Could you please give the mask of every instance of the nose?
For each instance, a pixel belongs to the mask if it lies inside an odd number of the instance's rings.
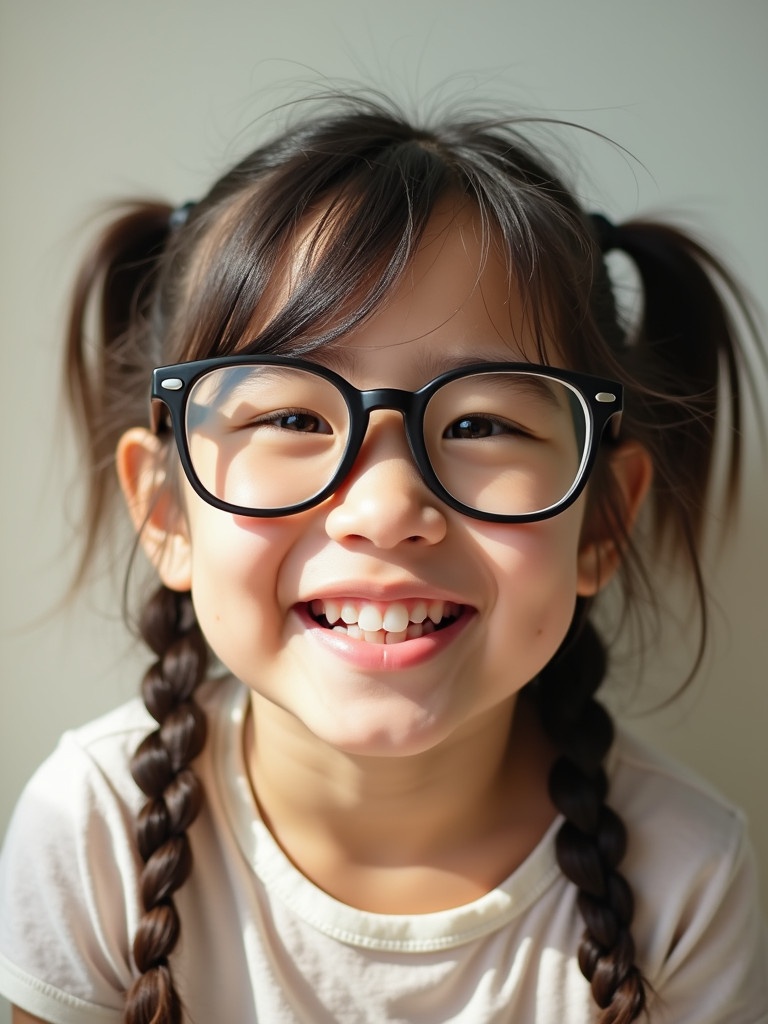
[[[401,416],[395,411],[373,413],[364,442],[349,475],[332,498],[326,521],[326,532],[335,541],[365,540],[382,549],[393,549],[403,542],[427,545],[437,544],[444,538],[447,527],[446,511],[440,500],[429,489],[419,473],[408,446]]]

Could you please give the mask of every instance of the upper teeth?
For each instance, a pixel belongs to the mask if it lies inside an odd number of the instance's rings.
[[[417,600],[410,607],[403,603],[397,602],[383,606],[370,603],[358,604],[349,600],[314,600],[311,605],[314,616],[324,616],[330,625],[340,621],[347,625],[358,625],[361,630],[367,633],[377,632],[381,630],[391,633],[401,633],[408,628],[409,623],[421,623],[428,619],[436,625],[448,616],[458,615],[458,607],[455,603],[438,600],[431,601]]]

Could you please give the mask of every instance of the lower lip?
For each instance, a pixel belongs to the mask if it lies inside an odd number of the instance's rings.
[[[399,671],[425,662],[449,647],[471,620],[474,613],[465,608],[456,620],[442,629],[421,637],[392,644],[375,644],[352,638],[342,632],[322,627],[310,616],[305,606],[294,608],[304,628],[311,636],[312,640],[321,644],[335,655],[358,668],[374,671]]]

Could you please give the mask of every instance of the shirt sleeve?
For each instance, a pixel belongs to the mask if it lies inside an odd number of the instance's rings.
[[[635,913],[632,928],[637,948],[637,961],[649,984],[650,1019],[656,1024],[768,1024],[768,947],[755,861],[743,813],[695,773],[655,751],[622,730],[617,744],[612,785],[617,808],[628,826],[629,847],[621,869],[635,894]]]
[[[66,734],[53,754],[34,775],[21,796],[10,825],[0,858],[0,991],[13,1004],[53,1024],[119,1024],[126,991],[132,981],[130,946],[138,918],[138,863],[132,839],[136,806],[128,806],[107,774],[73,734]]]
[[[758,886],[756,866],[744,823],[739,814],[733,814],[729,835],[721,835],[724,849],[717,858],[703,859],[684,900],[678,907],[677,928],[670,930],[667,956],[654,982],[655,993],[652,1004],[652,1018],[664,1024],[768,1024],[768,945]]]

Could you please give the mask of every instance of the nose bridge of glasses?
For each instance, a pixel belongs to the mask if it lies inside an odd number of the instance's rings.
[[[418,394],[400,389],[390,388],[379,388],[359,392],[362,406],[366,414],[378,410],[393,410],[400,411],[406,420],[411,416],[416,404]]]
[[[357,430],[353,425],[353,435],[357,436],[353,444],[356,457],[365,440],[370,423],[370,415],[374,412],[390,412],[399,413],[402,418],[406,443],[411,457],[421,472],[423,468],[420,452],[423,447],[419,434],[420,397],[418,393],[392,388],[378,388],[357,392],[361,417]]]
[[[417,451],[421,446],[419,442],[418,419],[421,408],[421,397],[419,393],[393,388],[379,388],[358,392],[363,416],[363,426],[359,438],[361,445],[368,428],[371,412],[388,411],[399,412],[402,417],[407,441],[412,455],[418,459]]]

